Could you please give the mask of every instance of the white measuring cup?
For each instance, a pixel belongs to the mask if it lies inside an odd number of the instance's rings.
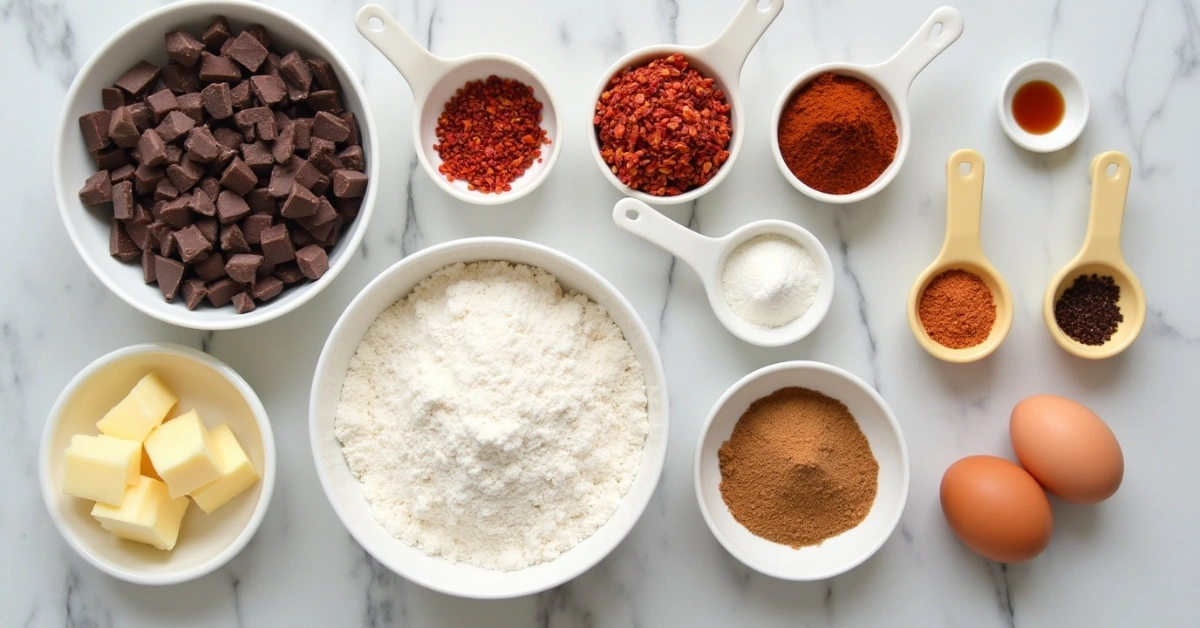
[[[740,77],[742,68],[750,52],[783,8],[784,0],[762,0],[766,4],[760,8],[760,0],[745,0],[729,25],[716,39],[703,46],[657,45],[638,49],[624,56],[610,67],[601,78],[590,101],[588,136],[592,155],[598,166],[612,185],[628,196],[647,202],[659,204],[674,204],[690,202],[719,185],[732,168],[740,151],[745,131],[744,103],[740,93]],[[592,122],[596,104],[614,76],[627,69],[645,65],[652,61],[676,53],[682,54],[687,62],[707,78],[712,78],[716,87],[723,91],[730,107],[731,133],[728,146],[729,156],[712,178],[703,185],[672,196],[654,196],[627,186],[612,172],[611,167],[601,158],[599,141]]]
[[[963,16],[953,7],[944,6],[937,9],[903,47],[889,59],[877,65],[864,65],[841,62],[819,65],[800,75],[785,88],[774,110],[770,136],[772,150],[778,167],[792,186],[811,198],[828,203],[847,204],[864,200],[878,193],[892,181],[902,166],[911,142],[911,127],[908,106],[908,95],[912,82],[927,65],[960,37],[964,28]],[[783,110],[795,93],[824,72],[860,79],[875,89],[888,105],[897,128],[898,144],[894,158],[888,167],[867,187],[849,194],[829,194],[809,187],[792,173],[783,158],[778,139],[778,129]]]
[[[477,54],[451,59],[439,57],[426,50],[388,13],[379,5],[369,4],[359,9],[355,21],[356,29],[395,66],[412,90],[414,100],[413,135],[418,160],[429,176],[447,193],[461,200],[477,204],[491,205],[509,202],[525,196],[540,185],[557,161],[563,139],[563,122],[556,114],[556,104],[541,75],[529,65],[511,56],[499,54]],[[536,161],[519,177],[511,182],[511,191],[487,194],[469,189],[466,180],[449,181],[437,170],[443,161],[433,147],[437,142],[436,127],[445,104],[456,91],[470,81],[483,80],[491,75],[517,80],[531,87],[535,98],[543,104],[541,125],[551,143],[543,146],[541,162]]]
[[[682,260],[698,274],[705,287],[710,306],[720,322],[735,336],[751,344],[768,347],[781,346],[796,342],[811,333],[824,318],[831,304],[834,291],[834,276],[832,262],[825,248],[813,234],[793,223],[779,220],[760,220],[745,225],[721,238],[712,238],[698,234],[655,210],[642,201],[626,197],[615,204],[612,217],[617,226],[656,245]],[[803,246],[813,258],[818,270],[819,284],[816,297],[810,308],[793,321],[778,327],[768,328],[748,323],[737,316],[727,302],[722,282],[725,266],[731,254],[743,243],[761,235],[775,235],[787,238]]]

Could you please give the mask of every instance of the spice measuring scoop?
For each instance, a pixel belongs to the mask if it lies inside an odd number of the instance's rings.
[[[1055,341],[1066,351],[1081,358],[1102,359],[1117,355],[1134,342],[1143,327],[1146,313],[1145,295],[1141,284],[1124,260],[1120,246],[1121,228],[1131,173],[1131,165],[1127,156],[1117,150],[1098,154],[1091,162],[1089,172],[1092,184],[1089,223],[1081,250],[1050,282],[1043,299],[1043,312],[1045,323]],[[1059,326],[1055,317],[1055,304],[1076,277],[1094,274],[1112,276],[1120,292],[1117,306],[1124,318],[1111,338],[1101,346],[1085,345],[1067,336]]]
[[[982,251],[980,238],[984,172],[984,163],[980,153],[964,148],[952,154],[947,163],[947,219],[945,240],[938,256],[915,281],[909,295],[907,309],[908,320],[912,333],[920,345],[931,355],[942,360],[955,363],[966,363],[981,359],[992,353],[1004,340],[1011,327],[1013,316],[1012,297],[1006,282],[1000,274],[990,263]],[[980,278],[991,293],[996,307],[996,316],[988,337],[979,345],[958,349],[944,346],[931,338],[920,321],[919,302],[932,279],[949,270],[963,270]]]
[[[624,194],[645,202],[660,204],[676,204],[690,202],[719,185],[732,168],[741,148],[745,132],[744,104],[740,92],[740,77],[742,68],[750,52],[783,8],[784,0],[744,0],[743,4],[726,29],[714,40],[703,46],[658,45],[638,49],[622,57],[607,70],[599,82],[590,102],[588,137],[592,156],[608,181]],[[716,87],[723,91],[730,106],[731,132],[728,146],[729,156],[711,179],[702,185],[673,196],[654,196],[627,186],[614,173],[602,157],[593,119],[596,104],[614,76],[626,69],[640,66],[675,53],[682,54],[687,62],[707,78],[713,79]]]
[[[813,234],[793,223],[779,220],[762,220],[749,223],[720,238],[712,238],[696,233],[634,198],[626,198],[616,202],[612,216],[617,226],[654,244],[682,260],[698,274],[705,287],[710,306],[719,320],[733,335],[751,344],[768,347],[781,346],[796,342],[811,333],[824,318],[832,302],[834,287],[833,265],[827,251]],[[809,309],[789,323],[773,328],[757,326],[740,319],[729,305],[724,294],[722,275],[730,255],[743,243],[761,235],[777,235],[792,240],[807,250],[817,267],[819,282],[816,297]]]
[[[799,191],[816,200],[836,204],[854,203],[871,197],[890,184],[902,166],[911,142],[911,126],[908,105],[908,96],[912,82],[923,69],[961,36],[964,28],[963,16],[953,7],[943,6],[935,10],[908,42],[888,60],[876,65],[866,65],[838,62],[819,65],[800,75],[785,88],[774,110],[770,136],[772,150],[777,164],[785,178]],[[893,160],[883,172],[867,187],[849,194],[830,194],[813,189],[793,174],[783,158],[779,143],[778,132],[782,112],[795,93],[825,72],[860,79],[875,89],[889,107],[897,129],[898,145]]]
[[[355,19],[356,29],[390,61],[405,79],[413,93],[414,109],[419,113],[413,117],[413,136],[419,162],[430,177],[447,193],[461,200],[477,204],[491,205],[509,202],[524,196],[539,186],[557,161],[564,135],[562,119],[556,115],[556,104],[541,75],[529,65],[511,56],[500,54],[477,54],[451,59],[435,56],[423,47],[380,5],[370,4],[359,9]],[[468,189],[467,182],[460,180],[450,181],[437,170],[442,161],[434,146],[437,142],[436,129],[445,102],[469,81],[483,80],[491,75],[518,80],[532,88],[534,97],[543,104],[541,125],[551,143],[543,148],[542,162],[536,161],[519,177],[511,182],[511,191],[487,194]]]

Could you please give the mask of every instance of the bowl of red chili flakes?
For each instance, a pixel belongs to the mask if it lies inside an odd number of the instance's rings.
[[[744,118],[739,82],[742,66],[754,46],[782,9],[785,0],[767,0],[761,8],[759,0],[746,0],[727,28],[713,42],[697,47],[662,45],[639,49],[620,59],[606,72],[594,93],[592,119],[594,131],[589,136],[593,156],[607,179],[623,193],[648,203],[670,204],[690,202],[718,185],[729,171],[740,150],[743,138]]]
[[[452,59],[434,56],[407,33],[382,7],[373,4],[362,7],[356,17],[356,29],[397,68],[410,86],[414,99],[413,134],[418,160],[429,175],[449,195],[474,204],[499,204],[515,200],[537,189],[558,159],[564,126],[542,76],[529,65],[513,57],[499,54],[478,54]]]

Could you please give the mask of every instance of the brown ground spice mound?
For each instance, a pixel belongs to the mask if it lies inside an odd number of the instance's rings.
[[[955,269],[941,273],[932,280],[921,295],[918,306],[918,314],[922,325],[932,339],[942,345],[954,349],[976,346],[988,338],[996,318],[996,308],[992,293],[982,279],[967,271]]]
[[[757,536],[796,548],[818,544],[857,526],[868,514],[877,495],[879,466],[856,420],[842,402],[810,389],[789,386],[755,401],[738,421],[729,440],[721,446],[718,453],[721,475],[720,492],[733,517]]]

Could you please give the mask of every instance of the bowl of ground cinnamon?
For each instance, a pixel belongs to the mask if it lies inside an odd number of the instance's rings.
[[[875,65],[833,63],[816,66],[795,79],[783,92],[774,110],[771,139],[775,160],[785,178],[798,190],[816,200],[841,204],[857,202],[873,196],[889,184],[901,167],[910,145],[911,129],[907,99],[910,85],[919,73],[963,33],[963,17],[950,6],[935,10],[913,37],[891,59]]]
[[[703,427],[695,455],[694,480],[700,509],[712,533],[727,551],[749,567],[767,575],[788,580],[817,580],[840,575],[867,560],[886,542],[899,521],[907,499],[910,472],[906,444],[898,422],[880,395],[861,379],[842,369],[818,362],[794,361],[764,367],[739,380],[716,402]]]

